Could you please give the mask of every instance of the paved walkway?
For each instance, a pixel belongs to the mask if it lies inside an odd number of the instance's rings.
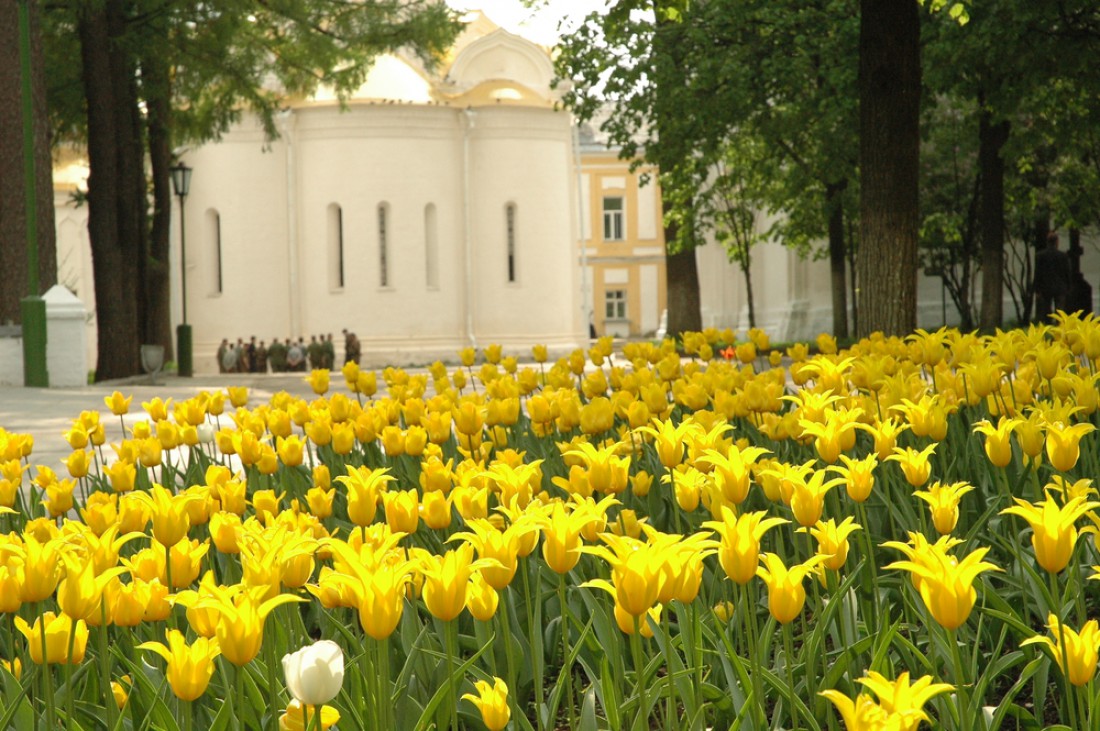
[[[265,402],[280,389],[303,397],[314,398],[313,394],[301,373],[291,374],[227,374],[205,375],[188,378],[161,375],[153,386],[147,376],[86,386],[81,388],[51,389],[0,386],[0,427],[14,433],[31,433],[36,442],[31,457],[32,463],[50,466],[64,474],[60,461],[72,452],[63,435],[83,410],[97,410],[107,432],[108,443],[121,441],[122,425],[106,406],[103,399],[117,389],[125,396],[133,396],[130,412],[124,417],[128,428],[133,422],[148,419],[140,403],[156,397],[185,400],[204,390],[212,391],[227,386],[247,386],[250,390],[249,404],[253,406]],[[333,372],[331,381],[332,391],[348,393],[339,372]]]

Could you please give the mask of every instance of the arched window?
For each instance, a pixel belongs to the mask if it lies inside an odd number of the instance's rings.
[[[208,293],[212,296],[222,294],[223,288],[222,244],[220,214],[216,209],[209,209],[205,215],[206,245],[210,255],[209,259],[211,263],[208,269]],[[187,262],[182,262],[182,276],[186,276],[187,270]]]
[[[513,202],[506,205],[506,245],[507,267],[507,281],[514,284],[518,278],[516,236],[516,206]]]
[[[425,266],[426,284],[429,289],[437,289],[439,285],[437,216],[435,204],[430,203],[425,206],[424,213],[425,245]]]
[[[386,287],[390,286],[389,275],[388,247],[389,241],[389,204],[383,203],[377,207],[378,227],[379,277],[379,283],[381,287]]]
[[[340,205],[333,203],[328,206],[328,212],[327,238],[329,283],[330,289],[343,289],[345,282],[344,259],[344,243],[342,213],[342,209]]]

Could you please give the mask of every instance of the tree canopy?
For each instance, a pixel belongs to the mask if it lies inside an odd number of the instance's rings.
[[[270,137],[276,136],[274,114],[291,99],[307,95],[323,83],[342,95],[360,86],[377,54],[402,49],[419,55],[429,66],[450,46],[460,28],[453,13],[439,0],[380,0],[368,3],[348,3],[341,0],[288,0],[272,3],[230,0],[213,4],[175,0],[128,0],[124,2],[71,2],[51,4],[44,15],[53,126],[59,139],[87,146],[90,171],[87,196],[96,290],[99,343],[98,378],[113,378],[139,371],[139,344],[148,342],[171,346],[168,274],[168,238],[171,204],[169,170],[176,147],[217,138],[246,111],[256,114]]]

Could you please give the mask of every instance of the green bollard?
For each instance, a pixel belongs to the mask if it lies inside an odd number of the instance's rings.
[[[24,385],[28,387],[38,387],[45,388],[49,386],[49,382],[46,355],[47,346],[46,303],[42,297],[30,296],[21,299],[24,377]]]
[[[193,369],[192,327],[188,324],[179,324],[177,327],[177,371],[179,376],[184,377],[193,377]]]

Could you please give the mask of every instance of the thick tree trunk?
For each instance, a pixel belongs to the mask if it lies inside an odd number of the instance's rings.
[[[826,207],[828,218],[828,241],[831,277],[833,333],[834,337],[846,339],[849,335],[847,305],[847,286],[842,195],[847,185],[847,180],[836,183],[831,183],[826,186]]]
[[[118,62],[112,63],[110,4],[84,6],[78,25],[81,44],[85,95],[87,102],[89,177],[88,184],[88,225],[92,251],[97,306],[98,346],[97,380],[103,380],[131,375],[140,370],[139,337],[141,330],[137,301],[139,249],[122,232],[131,233],[132,224],[123,226],[119,219],[126,207],[121,199],[132,192],[124,188],[122,148],[127,144],[123,137],[131,132],[126,100],[116,97],[126,84],[113,83],[114,74],[118,72]]]
[[[147,119],[153,199],[153,208],[147,269],[144,281],[146,312],[143,342],[164,346],[166,360],[174,359],[170,309],[171,297],[169,273],[170,227],[172,208],[172,193],[170,183],[171,149],[170,130],[170,83],[167,67],[159,56],[144,59],[142,66],[144,96],[148,113]]]
[[[666,258],[666,282],[668,317],[666,330],[670,336],[677,336],[686,331],[698,331],[702,330],[698,275],[694,248],[675,253],[667,253]],[[666,226],[666,237],[670,233]]]
[[[889,335],[905,335],[916,327],[917,264],[920,67],[918,3],[908,0],[861,0],[859,81],[860,99],[860,244],[856,262],[859,281],[860,336],[879,331]]]
[[[31,37],[32,99],[37,205],[37,240],[39,291],[29,292],[26,193],[24,182],[24,151],[18,2],[2,2],[0,6],[0,272],[4,273],[0,287],[0,324],[21,322],[20,300],[29,295],[41,295],[57,282],[57,266],[52,171],[40,24],[40,7],[38,3],[29,3]]]
[[[1004,194],[1004,164],[1001,151],[1009,136],[1009,123],[1005,121],[994,123],[988,110],[982,109],[979,120],[979,173],[981,182],[979,223],[982,257],[982,292],[979,324],[982,329],[990,331],[1001,326],[1003,322],[1003,292],[1005,207]]]

